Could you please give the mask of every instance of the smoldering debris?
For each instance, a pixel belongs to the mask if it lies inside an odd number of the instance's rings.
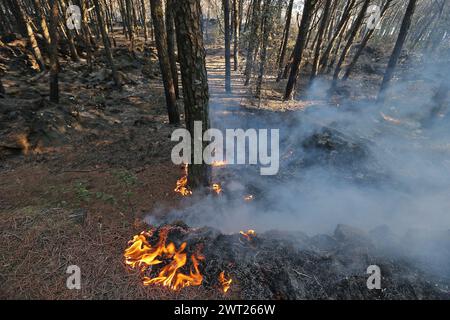
[[[250,237],[245,237],[244,233],[224,234],[218,230],[209,227],[191,228],[180,222],[152,229],[153,238],[148,241],[155,242],[160,231],[170,229],[168,237],[177,247],[186,242],[189,248],[200,248],[203,258],[198,267],[203,277],[202,286],[209,290],[220,290],[219,275],[223,272],[231,277],[232,281],[229,291],[224,294],[245,299],[424,299],[450,299],[448,284],[439,279],[430,279],[411,264],[400,258],[380,253],[371,235],[349,226],[339,224],[333,235],[318,235],[311,237],[301,232],[286,232],[273,230],[262,233],[257,232]],[[368,278],[367,269],[371,265],[380,266],[382,277],[382,290],[369,290],[366,283]]]

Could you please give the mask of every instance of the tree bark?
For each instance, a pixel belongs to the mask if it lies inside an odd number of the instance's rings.
[[[224,23],[225,48],[225,90],[227,93],[231,93],[231,43],[230,38],[231,34],[230,29],[230,5],[229,0],[223,0]]]
[[[110,45],[109,39],[105,28],[103,16],[100,4],[99,5],[99,0],[93,0],[96,14],[97,16],[98,24],[100,29],[101,35],[103,41],[105,52],[108,63],[111,70],[113,79],[116,86],[116,87],[120,88],[121,87],[121,83],[118,74],[113,58],[111,50]]]
[[[202,121],[202,135],[209,127],[208,106],[209,100],[207,75],[205,59],[205,51],[203,41],[203,35],[201,23],[201,11],[200,0],[178,0],[176,6],[174,6],[174,13],[181,71],[184,97],[186,126],[193,138],[194,136],[194,121]],[[202,161],[202,164],[190,164],[188,167],[188,184],[190,188],[207,187],[210,183],[210,167]],[[191,157],[194,159],[196,153],[193,144]],[[202,147],[206,147],[205,142]]]
[[[272,0],[264,0],[263,11],[262,24],[261,28],[262,32],[262,43],[260,55],[260,62],[257,82],[256,85],[255,95],[257,98],[261,98],[261,92],[263,80],[265,72],[265,66],[267,58],[267,48],[270,34],[272,30],[272,14],[271,12]]]
[[[15,15],[19,29],[22,35],[27,38],[30,44],[30,48],[37,63],[40,71],[45,70],[45,62],[43,58],[36,38],[32,27],[32,23],[30,18],[25,11],[25,10],[17,0],[12,0],[14,1],[9,1],[11,11]]]
[[[0,98],[4,96],[6,93],[4,87],[2,83],[2,80],[0,76]]]
[[[336,31],[333,35],[328,44],[320,60],[320,71],[322,72],[327,67],[329,56],[333,48],[334,43],[337,37],[341,35],[344,31],[351,16],[351,12],[355,4],[356,0],[348,0],[338,24]]]
[[[59,72],[58,51],[58,38],[57,25],[59,17],[58,18],[59,13],[58,6],[56,0],[49,0],[50,6],[50,36],[51,40],[50,49],[50,101],[55,103],[59,103],[59,81],[58,76]]]
[[[178,79],[177,58],[175,50],[176,50],[176,41],[174,20],[173,11],[174,0],[166,0],[166,20],[167,42],[167,46],[171,69],[173,82],[176,96],[178,100],[180,96],[179,91]]]
[[[298,76],[303,53],[310,24],[314,7],[316,3],[316,0],[305,0],[301,22],[295,46],[293,53],[293,59],[290,73],[284,96],[285,101],[292,99],[296,83]]]
[[[332,88],[336,85],[342,65],[346,58],[351,46],[352,46],[354,38],[355,38],[362,24],[367,11],[368,5],[369,7],[370,0],[365,0],[355,21],[351,28],[350,34],[344,47],[335,69],[333,76],[333,81]]]
[[[145,8],[145,4],[144,0],[141,0],[141,6],[142,18],[143,24],[144,38],[146,43],[148,39],[148,33],[146,20],[147,20],[146,12]]]
[[[234,33],[233,38],[233,45],[234,71],[238,71],[239,57],[239,49],[240,27],[239,17],[241,13],[240,12],[240,2],[244,1],[242,0],[232,0],[233,2],[233,13],[234,11],[233,20],[233,29]]]
[[[401,53],[402,48],[409,30],[411,23],[412,17],[414,13],[417,0],[409,0],[409,1],[401,26],[398,37],[389,61],[381,84],[380,91],[378,97],[378,102],[383,104],[385,97],[386,91],[393,76],[398,59]]]
[[[244,74],[245,74],[245,81],[244,85],[248,85],[250,81],[253,70],[255,51],[257,51],[258,42],[258,37],[260,22],[260,10],[261,0],[253,0],[251,26],[250,37],[248,45],[246,60],[246,66]]]
[[[286,23],[284,29],[283,36],[283,40],[280,49],[280,53],[278,59],[278,70],[277,81],[278,83],[281,79],[283,74],[283,70],[285,65],[285,57],[287,49],[287,44],[289,39],[291,22],[294,0],[290,0],[286,13]]]
[[[358,49],[347,68],[344,75],[342,79],[344,81],[348,79],[350,75],[360,56],[367,44],[373,34],[376,28],[372,28],[367,32],[362,41]],[[387,0],[380,13],[380,18],[382,18],[389,6],[392,1],[393,0]]]
[[[327,23],[329,12],[331,5],[331,0],[325,0],[323,14],[322,12],[322,17],[319,28],[314,57],[311,74],[310,81],[311,82],[313,81],[317,74],[320,54],[321,50],[323,37],[326,30]]]
[[[170,124],[177,124],[180,122],[180,118],[176,103],[176,97],[174,85],[167,47],[167,40],[164,22],[164,17],[163,8],[161,0],[150,0],[151,8],[151,12],[155,33],[155,39],[164,87],[165,93],[166,103]]]

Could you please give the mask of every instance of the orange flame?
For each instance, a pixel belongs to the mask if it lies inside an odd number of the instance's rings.
[[[168,229],[161,230],[158,243],[152,247],[148,242],[146,238],[152,234],[144,231],[141,234],[134,236],[124,254],[125,259],[125,263],[135,269],[139,269],[143,273],[151,266],[163,263],[163,260],[172,259],[172,261],[162,268],[157,276],[153,278],[144,275],[143,284],[146,286],[154,284],[160,284],[175,291],[188,286],[197,286],[201,285],[203,278],[199,270],[199,265],[198,261],[205,258],[199,254],[194,254],[190,257],[192,265],[189,275],[181,273],[180,269],[187,264],[187,255],[184,251],[186,247],[186,242],[182,243],[178,249],[173,242],[166,245],[168,233]]]
[[[251,241],[256,235],[256,231],[251,229],[246,232],[242,231],[240,231],[240,234],[244,236],[248,241]]]
[[[225,294],[229,289],[231,285],[232,281],[232,278],[226,279],[224,270],[222,271],[219,276],[219,281],[222,286],[222,289]]]
[[[222,188],[221,188],[220,184],[219,184],[216,183],[212,185],[212,187],[213,191],[217,194],[220,194],[222,192]]]
[[[176,184],[176,188],[173,190],[178,193],[179,193],[183,196],[187,196],[192,195],[192,191],[187,187],[188,166],[186,163],[184,169],[185,172],[184,176],[177,180]]]
[[[24,134],[19,134],[17,137],[17,142],[20,146],[21,147],[24,154],[26,155],[29,153],[31,146],[26,135]]]
[[[227,162],[225,161],[213,161],[212,166],[215,167],[219,167],[226,166],[227,164]]]
[[[248,195],[244,197],[244,200],[247,201],[252,201],[254,197],[253,195]]]

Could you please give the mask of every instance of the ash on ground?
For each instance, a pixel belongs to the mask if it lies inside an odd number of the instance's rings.
[[[191,228],[180,221],[163,227],[170,227],[169,240],[174,242],[177,246],[186,241],[188,248],[201,248],[205,259],[200,265],[200,270],[204,277],[202,285],[207,290],[219,288],[218,275],[223,271],[233,279],[231,289],[227,294],[240,299],[450,299],[449,279],[433,277],[413,265],[406,256],[402,257],[397,253],[389,252],[389,246],[399,239],[392,235],[387,227],[376,228],[370,233],[345,225],[338,225],[333,235],[318,235],[310,237],[301,232],[269,231],[249,237],[239,234],[226,235],[211,227]],[[370,276],[366,271],[370,265],[377,265],[381,271],[381,289],[368,289],[367,281]],[[385,239],[380,246],[379,237]],[[158,230],[153,234],[158,235]]]

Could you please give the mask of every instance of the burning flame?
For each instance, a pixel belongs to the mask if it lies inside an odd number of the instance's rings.
[[[188,165],[186,163],[184,169],[185,173],[184,176],[177,180],[176,184],[176,188],[173,190],[178,193],[179,193],[183,196],[187,196],[192,195],[192,191],[187,187]]]
[[[227,162],[225,161],[213,161],[212,166],[215,167],[222,167],[227,165]]]
[[[391,117],[387,115],[382,112],[380,112],[380,114],[385,121],[390,122],[397,125],[402,123],[401,122],[401,121],[392,117]]]
[[[147,237],[153,235],[148,232],[142,232],[141,234],[134,236],[124,254],[125,259],[125,263],[135,269],[139,269],[143,274],[150,267],[154,265],[162,264],[164,260],[171,259],[171,261],[160,270],[158,276],[152,278],[148,276],[144,276],[143,283],[146,286],[154,284],[160,284],[175,291],[188,286],[197,286],[201,285],[203,278],[199,270],[199,261],[205,258],[198,253],[191,255],[192,266],[189,275],[181,273],[180,269],[187,264],[187,255],[184,251],[186,247],[186,242],[182,243],[178,249],[173,242],[166,245],[168,233],[168,229],[161,230],[158,243],[153,247],[147,242]]]
[[[222,287],[223,292],[226,293],[229,289],[231,285],[232,281],[231,277],[228,279],[226,279],[224,270],[222,271],[219,276],[219,281]]]
[[[17,142],[21,147],[24,154],[26,155],[29,153],[31,146],[28,140],[26,135],[25,134],[21,134],[17,136]]]
[[[251,201],[255,198],[254,197],[253,195],[248,195],[244,197],[244,200],[247,201]]]
[[[246,232],[242,231],[240,231],[240,234],[244,236],[248,241],[251,241],[256,235],[256,231],[251,229]]]
[[[220,184],[219,184],[216,183],[212,185],[212,187],[213,191],[217,194],[220,194],[222,192],[222,188],[221,188]]]

